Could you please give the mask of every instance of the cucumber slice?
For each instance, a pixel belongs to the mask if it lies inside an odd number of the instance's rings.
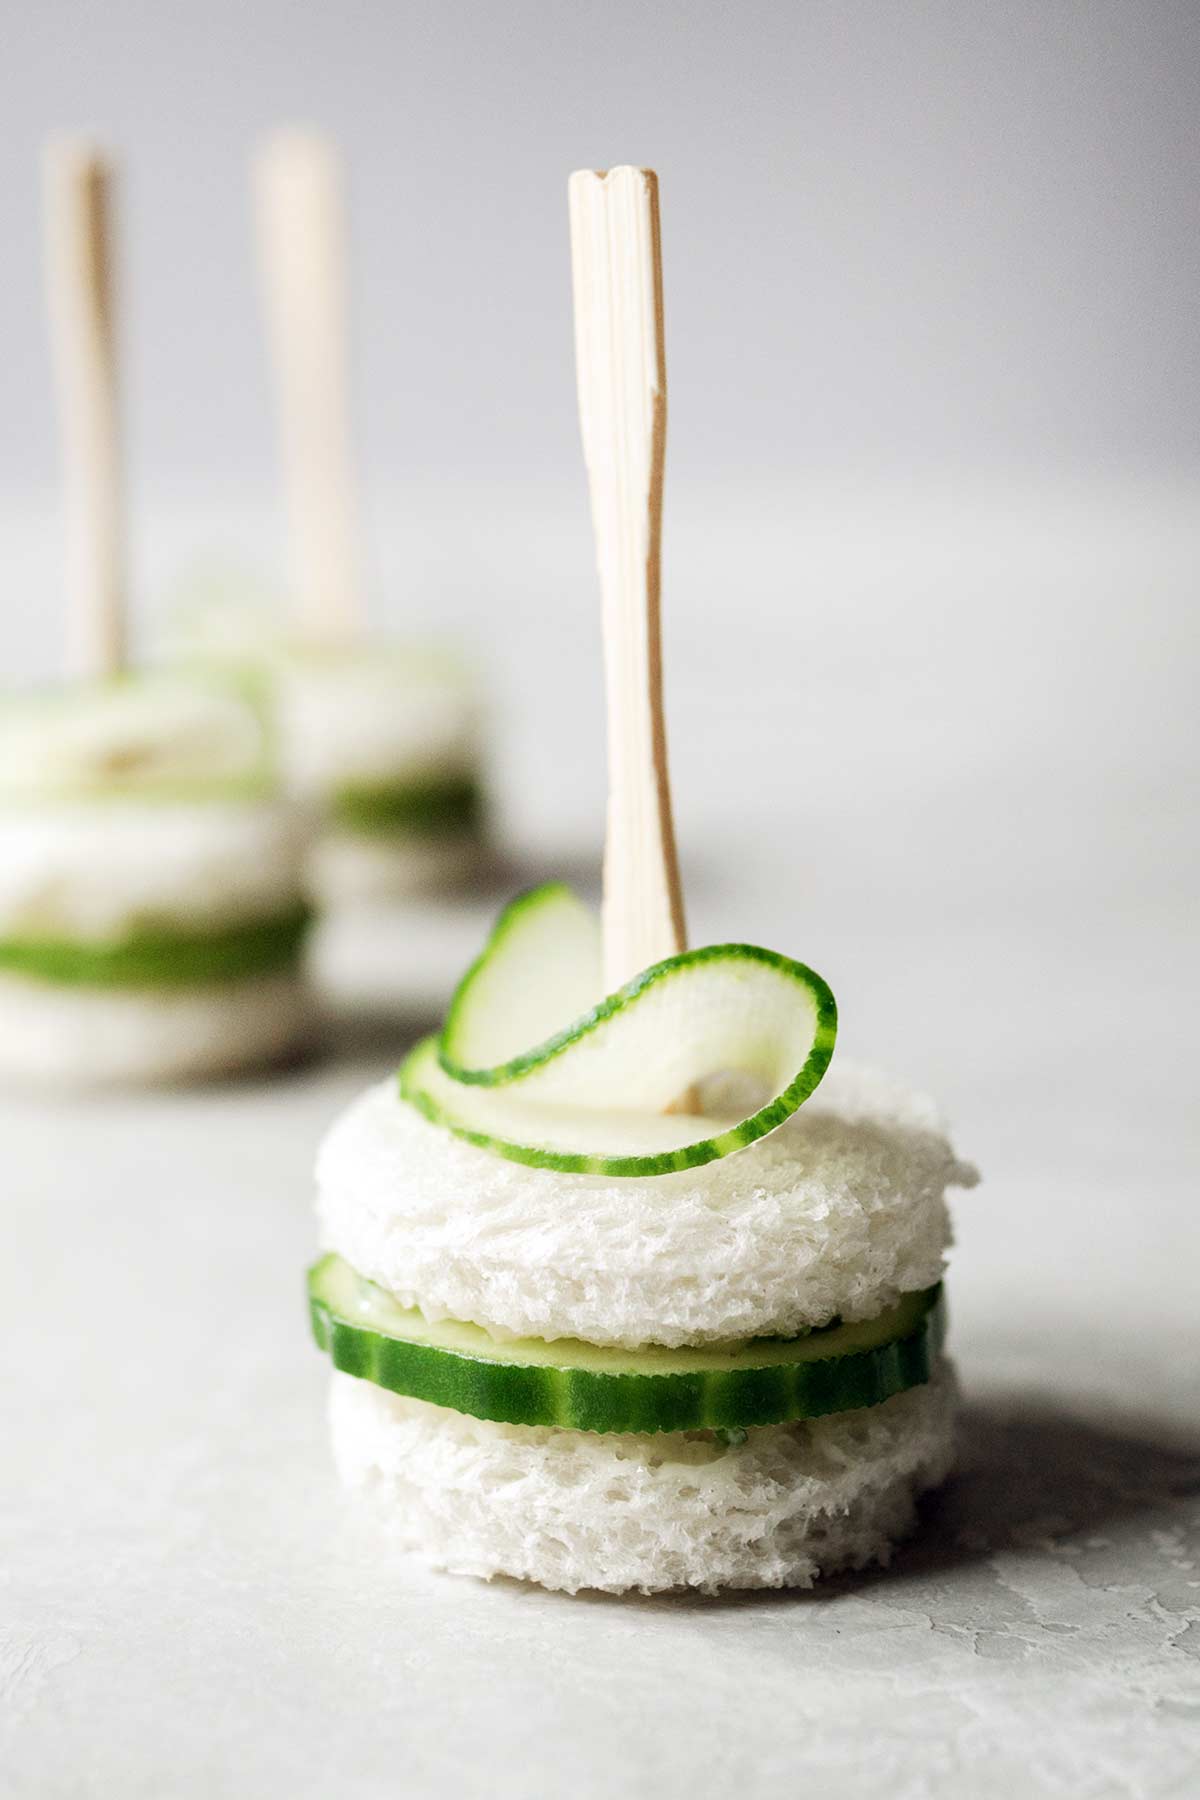
[[[836,1033],[836,1003],[826,983],[808,967],[766,950],[738,944],[712,946],[670,957],[602,1000],[598,929],[569,889],[557,883],[518,899],[502,916],[486,948],[455,995],[443,1036],[419,1043],[399,1071],[400,1095],[432,1121],[507,1159],[550,1169],[637,1178],[698,1166],[732,1153],[776,1128],[815,1090],[831,1059]],[[712,1075],[731,1072],[751,1078],[767,1097],[757,1110],[736,1121],[668,1113],[673,1101]]]
[[[0,798],[6,806],[131,802],[154,804],[241,802],[265,798],[276,792],[268,702],[260,681],[224,673],[194,671],[188,674],[155,672],[121,675],[0,701]]]
[[[468,1083],[513,1062],[532,1045],[540,1045],[554,1037],[566,1021],[582,1018],[604,998],[599,920],[565,883],[554,881],[520,895],[503,910],[483,950],[462,979],[451,1001],[440,1040],[440,1060],[447,1071]]]
[[[330,813],[335,822],[353,831],[370,835],[430,837],[465,834],[479,830],[482,817],[482,795],[478,782],[471,776],[455,774],[400,782],[354,783],[341,785],[330,797]]]
[[[96,942],[48,938],[0,939],[0,970],[58,984],[129,988],[178,987],[241,979],[276,971],[298,960],[311,909],[299,904],[284,914],[203,932],[161,928],[137,930],[120,939]]]
[[[835,1323],[796,1339],[759,1338],[728,1346],[634,1351],[593,1346],[572,1339],[496,1341],[479,1326],[453,1321],[430,1323],[330,1253],[311,1268],[308,1279],[313,1334],[336,1368],[395,1392],[487,1420],[619,1434],[705,1429],[737,1430],[870,1406],[928,1380],[945,1332],[941,1285],[905,1297],[871,1322]]]

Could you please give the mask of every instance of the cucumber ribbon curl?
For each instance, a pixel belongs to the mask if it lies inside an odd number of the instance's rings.
[[[641,1178],[699,1166],[733,1153],[777,1128],[813,1093],[829,1065],[836,1036],[836,1002],[826,982],[809,967],[767,950],[737,943],[685,951],[650,967],[611,995],[603,996],[599,921],[567,886],[553,882],[517,898],[502,913],[482,953],[462,980],[440,1035],[418,1042],[398,1072],[401,1096],[428,1118],[465,1140],[512,1161],[558,1171]],[[673,1103],[716,1074],[748,1077],[766,1097],[757,1109],[737,1121],[667,1111]]]

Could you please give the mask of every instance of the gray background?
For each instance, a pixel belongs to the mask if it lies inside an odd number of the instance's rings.
[[[352,177],[361,412],[368,467],[377,476],[552,471],[576,462],[563,182],[571,167],[630,161],[657,165],[662,178],[676,473],[719,477],[792,465],[971,458],[1196,460],[1200,381],[1193,321],[1200,271],[1195,130],[1200,11],[1187,0],[1036,0],[678,4],[353,0],[334,5],[124,0],[28,6],[5,0],[0,83],[3,404],[0,477],[48,482],[55,473],[40,287],[36,152],[48,127],[95,130],[124,152],[130,414],[134,468],[148,479],[269,478],[272,446],[248,224],[246,158],[263,128],[293,120],[327,127],[344,143]]]
[[[0,1788],[20,1798],[377,1795],[775,1795],[806,1779],[850,1796],[1164,1800],[1194,1795],[1200,1696],[1200,1359],[1197,1354],[1197,598],[1196,122],[1200,13],[1193,5],[365,6],[124,6],[7,8],[1,74],[4,401],[0,425],[5,671],[24,679],[58,662],[60,555],[37,249],[36,141],[48,125],[93,125],[124,146],[135,589],[149,639],[199,556],[278,582],[284,563],[245,194],[246,152],[264,125],[307,116],[341,135],[353,173],[360,389],[377,616],[396,629],[437,625],[470,641],[491,704],[490,769],[511,881],[595,867],[605,796],[595,580],[574,414],[564,178],[579,163],[657,162],[663,191],[672,418],[666,507],[665,660],[676,804],[694,941],[739,937],[801,955],[829,977],[841,1004],[840,1053],[877,1058],[937,1093],[986,1183],[956,1204],[952,1340],[967,1399],[962,1471],[893,1568],[798,1599],[615,1604],[443,1581],[392,1567],[343,1506],[327,1465],[320,1361],[305,1342],[297,1279],[312,1242],[308,1174],[318,1136],[357,1089],[395,1064],[416,1010],[441,1003],[498,897],[330,935],[325,966],[359,1021],[325,1060],[268,1081],[94,1103],[0,1097],[6,1251],[0,1265],[1,1395],[0,1597]]]

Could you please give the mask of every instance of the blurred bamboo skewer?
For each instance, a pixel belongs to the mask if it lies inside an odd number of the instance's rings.
[[[290,130],[275,134],[262,146],[255,163],[256,217],[270,345],[275,368],[293,571],[294,602],[300,635],[315,643],[351,642],[364,628],[359,504],[350,429],[345,211],[342,172],[335,147],[319,134]]]
[[[663,711],[660,624],[660,560],[666,396],[658,182],[654,172],[623,167],[604,173],[583,170],[570,176],[569,192],[579,408],[601,587],[607,700],[609,787],[603,913],[605,987],[609,993],[651,964],[686,948],[684,910],[673,828]]]
[[[44,162],[44,212],[49,313],[59,404],[66,518],[67,658],[70,673],[87,679],[117,674],[125,658],[125,560],[114,289],[114,168],[97,147],[71,139],[54,139],[47,146]]]

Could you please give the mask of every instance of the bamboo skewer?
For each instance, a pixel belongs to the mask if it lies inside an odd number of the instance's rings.
[[[318,134],[288,131],[274,135],[258,154],[255,171],[257,225],[269,336],[276,374],[296,613],[300,634],[311,642],[352,642],[364,626],[359,503],[350,428],[345,211],[341,170],[335,148]]]
[[[44,207],[48,298],[64,467],[67,612],[67,662],[71,675],[99,679],[119,672],[125,657],[125,594],[122,476],[119,437],[113,262],[113,168],[97,148],[71,140],[53,140],[45,150]]]
[[[601,588],[607,701],[609,790],[604,873],[603,930],[605,985],[609,993],[654,962],[686,948],[684,914],[672,819],[663,706],[660,625],[660,559],[666,400],[660,236],[657,177],[651,172],[623,166],[608,172],[577,171],[569,181],[578,396]]]

